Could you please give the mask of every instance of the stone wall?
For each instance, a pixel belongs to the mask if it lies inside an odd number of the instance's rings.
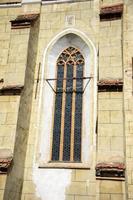
[[[133,50],[133,40],[132,42],[133,26],[132,22],[133,18],[132,12],[133,6],[133,2],[130,0],[126,2],[125,3],[125,14],[123,17],[123,43],[124,47],[123,51],[124,63],[124,84],[125,82],[124,89],[124,99],[125,119],[125,134],[126,156],[127,176],[127,199],[133,199],[133,179],[132,175],[133,173],[132,148],[133,134],[132,136],[133,130],[132,124],[133,112],[133,99],[132,94],[133,96],[132,80],[133,82],[132,75],[133,71],[132,70],[133,62],[132,64]]]
[[[23,198],[27,200],[30,199],[48,199],[46,200],[54,199],[63,200],[67,199],[78,200],[87,199],[91,199],[91,200],[96,198],[96,191],[95,168],[95,160],[93,160],[93,156],[95,159],[95,141],[91,132],[91,136],[90,142],[92,146],[92,152],[90,156],[92,160],[90,166],[92,170],[82,169],[83,170],[75,169],[56,169],[56,167],[52,169],[45,169],[47,168],[40,169],[38,168],[40,157],[40,153],[39,149],[41,136],[37,122],[37,118],[35,118],[36,111],[38,108],[39,96],[39,92],[37,98],[33,100],[33,109],[32,113],[30,135],[28,143],[28,149],[26,163],[24,184],[23,187]],[[44,50],[50,41],[58,34],[66,29],[70,28],[75,28],[89,36],[97,47],[98,37],[97,39],[99,26],[98,25],[99,21],[98,13],[99,13],[98,9],[99,3],[97,2],[88,1],[84,2],[81,2],[69,4],[66,3],[62,4],[58,4],[44,5],[41,7],[40,26],[39,40],[38,57],[37,62],[42,62],[43,58],[43,54]],[[67,17],[73,15],[72,25],[67,21]],[[60,180],[58,182],[58,176],[60,176]],[[47,181],[46,187],[43,187]],[[33,142],[33,137],[36,139]],[[95,26],[92,26],[94,22]],[[44,65],[48,65],[45,62]],[[56,183],[56,187],[54,186]],[[88,24],[88,26],[85,25]],[[45,120],[45,118],[42,119]]]
[[[14,75],[14,78],[17,84],[23,83],[24,87],[20,100],[18,116],[16,133],[14,150],[13,157],[13,167],[10,171],[10,173],[6,180],[5,191],[3,199],[20,199],[22,190],[24,172],[25,164],[25,156],[27,149],[27,142],[29,134],[29,130],[31,113],[31,103],[33,94],[34,76],[34,72],[36,64],[36,59],[38,43],[38,38],[39,20],[32,24],[31,28],[26,29],[22,30],[21,29],[13,30],[12,29],[13,35],[11,42],[13,39],[12,46],[10,55],[12,55],[10,61],[14,63],[19,65],[19,62],[23,62],[24,60],[25,64],[21,69],[21,77],[17,80]],[[8,84],[12,83],[11,79]],[[21,36],[21,33],[25,33]],[[26,33],[26,38],[25,36]]]
[[[133,200],[133,172],[132,151],[133,153],[132,142],[133,125],[132,116],[133,116],[132,95],[133,90],[132,85],[132,69],[133,45],[132,40],[133,24],[132,26],[133,17],[132,13],[133,9],[133,5],[132,0],[127,0],[124,5],[124,9],[123,18],[110,21],[99,21],[100,6],[106,6],[124,2],[121,0],[103,0],[101,1],[95,0],[93,1],[86,1],[56,4],[51,2],[43,5],[38,4],[25,4],[20,7],[14,8],[0,8],[0,48],[1,52],[0,59],[0,79],[4,78],[4,83],[0,83],[1,85],[24,85],[24,88],[20,96],[6,95],[0,97],[0,148],[9,148],[13,153],[13,164],[7,176],[5,175],[0,175],[0,199],[9,200],[52,200],[114,200]],[[99,91],[93,103],[98,99],[98,109],[97,114],[98,118],[97,135],[94,132],[94,124],[95,120],[91,122],[92,130],[90,134],[90,169],[74,169],[39,168],[41,155],[40,148],[41,140],[47,138],[41,138],[40,123],[40,116],[42,111],[40,102],[41,90],[43,91],[44,81],[42,78],[43,69],[47,64],[47,59],[44,63],[44,51],[54,37],[67,29],[75,29],[84,34],[90,39],[96,48],[98,61],[98,80],[124,80],[124,86],[123,91]],[[95,165],[100,162],[112,162],[125,163],[127,168],[125,180],[120,178],[116,179],[106,177],[102,178],[96,178],[95,171]],[[9,21],[14,19],[21,14],[28,14],[30,13],[40,13],[40,17],[30,28],[20,29],[12,29]],[[43,121],[47,117],[47,113],[45,113]],[[92,76],[95,76],[93,69]]]
[[[98,145],[97,162],[105,163],[116,162],[125,162],[125,158],[124,154],[125,150],[124,141],[124,123],[123,92],[114,92],[106,90],[102,92],[99,92],[98,97],[98,135],[97,139],[98,141]],[[123,79],[122,53],[122,21],[121,19],[117,19],[112,21],[108,20],[109,21],[101,21],[100,24],[99,52],[99,80],[116,80]],[[111,199],[111,200],[116,199],[116,200],[121,199],[125,199],[125,183],[120,181],[99,180],[99,191],[100,199],[104,200]],[[106,1],[102,1],[102,6],[109,5],[112,3],[116,3],[118,2]]]

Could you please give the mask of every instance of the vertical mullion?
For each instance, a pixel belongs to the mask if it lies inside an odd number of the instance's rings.
[[[66,75],[67,71],[66,64],[65,62],[64,69],[64,74],[63,87],[63,91],[62,102],[62,106],[61,121],[61,134],[60,138],[61,136],[60,143],[60,151],[59,160],[62,161],[63,159],[63,153],[64,141],[63,143],[64,139],[64,128],[65,114],[65,107],[66,99],[65,101],[66,97],[66,93],[64,92],[66,89]]]
[[[76,81],[74,78],[73,83],[73,88],[72,103],[72,113],[71,128],[71,141],[70,156],[70,161],[73,161],[74,159],[74,136],[75,122],[75,97],[76,95],[74,91],[76,91]],[[74,62],[74,66],[73,77],[76,77],[76,65]]]

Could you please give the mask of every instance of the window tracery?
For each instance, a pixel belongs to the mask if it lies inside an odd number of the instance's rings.
[[[53,131],[52,152],[52,156],[51,161],[76,162],[81,162],[81,152],[82,144],[81,146],[82,132],[82,124],[83,90],[83,77],[84,65],[85,61],[83,56],[79,50],[73,47],[69,47],[62,52],[57,60],[57,71],[56,92],[55,101],[54,120]]]

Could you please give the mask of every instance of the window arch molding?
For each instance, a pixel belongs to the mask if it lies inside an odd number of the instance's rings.
[[[96,116],[96,76],[97,78],[96,69],[96,51],[94,46],[88,41],[89,45],[78,35],[71,31],[71,33],[64,34],[63,36],[58,39],[56,38],[55,40],[44,53],[45,57],[43,61],[44,71],[45,77],[42,76],[42,80],[46,78],[55,78],[56,70],[55,64],[58,57],[61,52],[66,48],[70,46],[74,46],[74,47],[79,49],[83,55],[85,59],[85,76],[93,75],[93,78],[91,82],[88,87],[92,89],[87,89],[84,95],[84,102],[86,102],[91,93],[91,99],[87,108],[87,103],[85,103],[84,110],[83,120],[90,119],[83,126],[83,134],[84,136],[83,141],[84,145],[82,152],[82,162],[83,166],[88,165],[91,160],[93,148],[95,148],[95,125],[96,117],[94,116],[94,112]],[[52,126],[51,119],[52,119],[54,95],[49,87],[45,81],[44,81],[41,87],[42,91],[40,92],[40,96],[41,102],[39,103],[40,107],[38,114],[39,130],[40,138],[42,138],[38,140],[38,146],[39,152],[41,156],[39,162],[42,167],[53,166],[49,163],[50,159],[50,143],[52,131]],[[51,106],[49,103],[51,100]],[[91,106],[93,100],[93,106]],[[51,108],[48,111],[47,108]],[[86,39],[87,41],[87,36]]]

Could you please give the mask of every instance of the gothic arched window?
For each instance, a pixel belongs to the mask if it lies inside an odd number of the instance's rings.
[[[84,58],[78,49],[73,47],[69,47],[62,52],[57,60],[57,70],[56,93],[55,99],[54,116],[53,133],[52,148],[52,156],[51,160],[54,161],[79,162],[81,162],[81,151],[82,145],[81,147],[82,131],[82,121],[83,87],[83,82],[84,62]]]

